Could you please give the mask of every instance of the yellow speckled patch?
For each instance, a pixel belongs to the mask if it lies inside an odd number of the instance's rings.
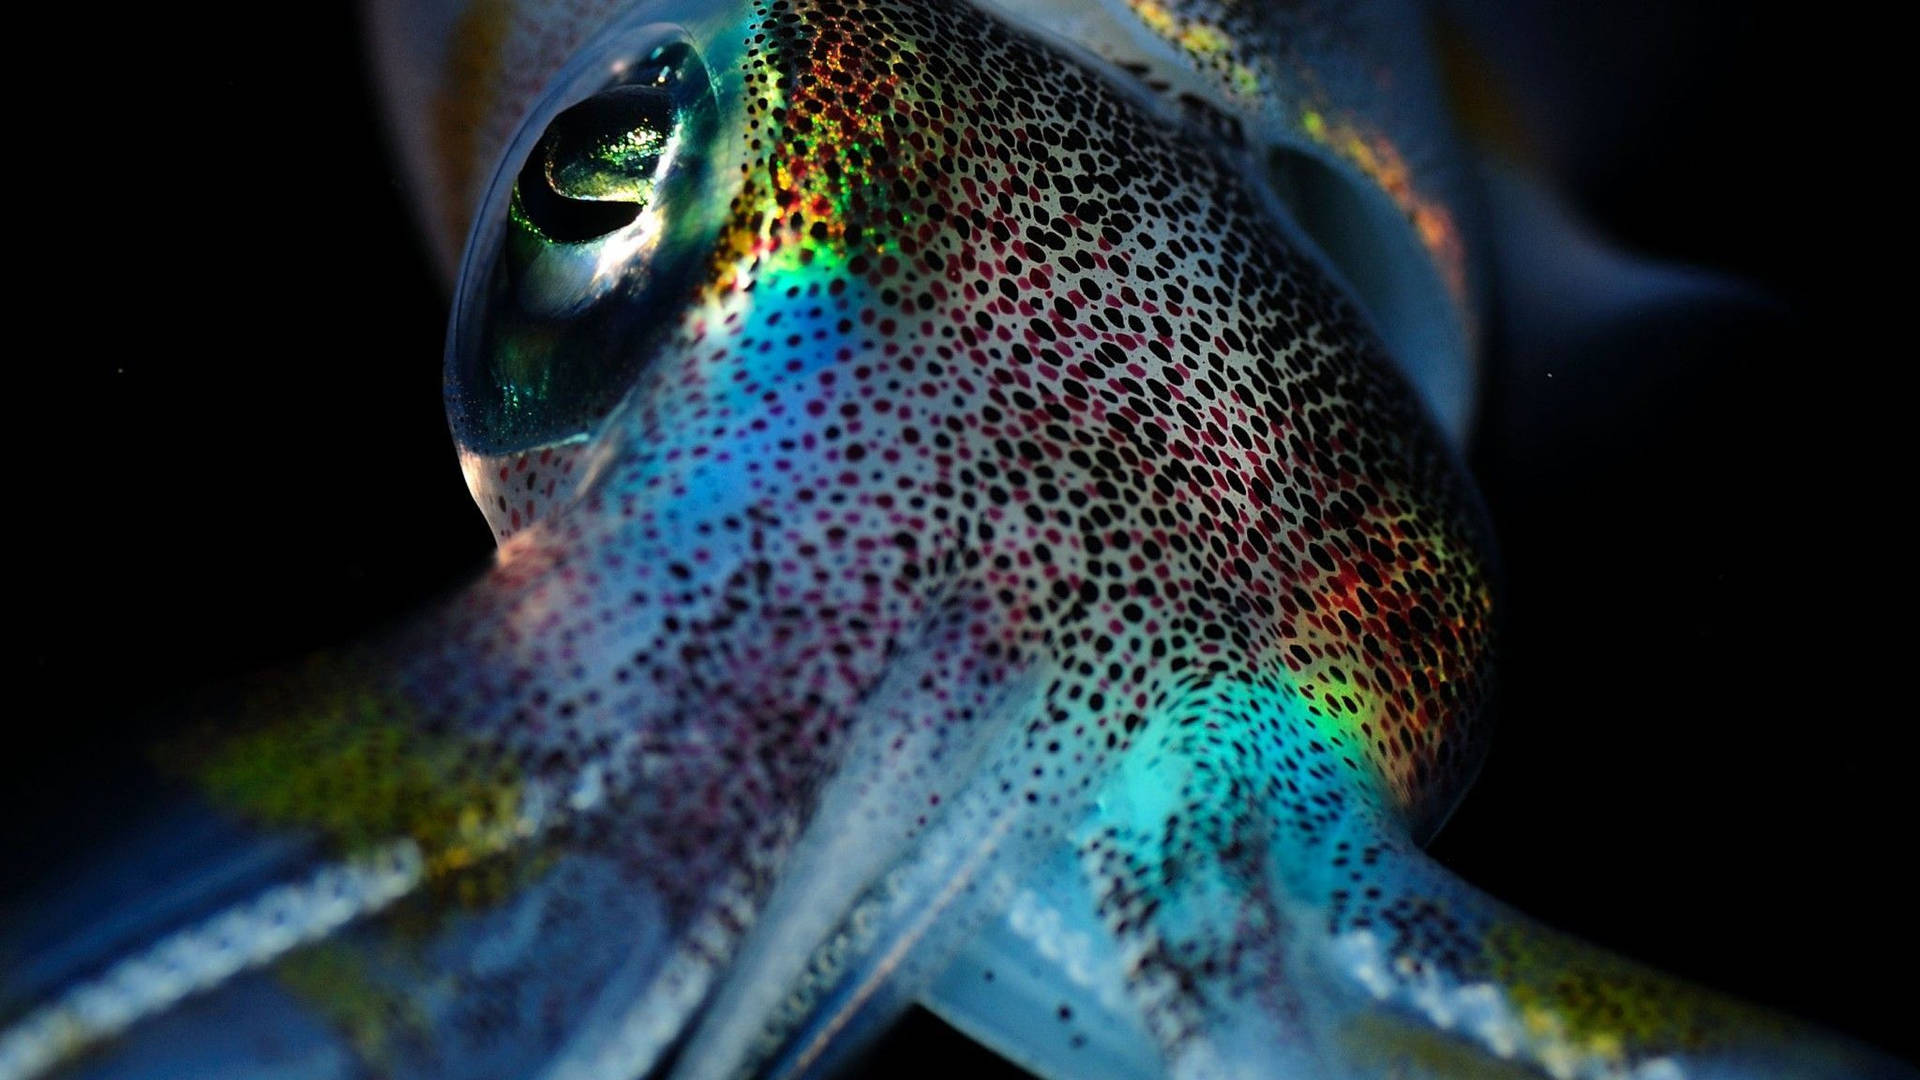
[[[369,687],[345,665],[318,659],[293,680],[265,685],[240,707],[250,724],[236,733],[203,731],[200,738],[175,744],[162,754],[218,805],[265,825],[316,827],[349,851],[406,836],[420,844],[430,877],[460,869],[513,843],[528,831],[520,816],[520,784],[494,767],[475,764],[463,739],[423,734],[411,709],[393,694]]]
[[[1721,1043],[1730,1036],[1778,1029],[1778,1022],[1768,1014],[1549,931],[1525,924],[1502,925],[1488,935],[1485,955],[1494,976],[1532,1036],[1563,1042],[1571,1049],[1606,1060],[1619,1060],[1623,1055],[1701,1049]]]
[[[1129,6],[1145,26],[1155,34],[1187,53],[1200,68],[1220,76],[1235,93],[1247,96],[1257,95],[1261,89],[1260,78],[1253,68],[1238,58],[1239,47],[1232,37],[1216,26],[1196,20],[1182,19],[1157,0],[1127,0]]]

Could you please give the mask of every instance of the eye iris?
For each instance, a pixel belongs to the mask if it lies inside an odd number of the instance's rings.
[[[516,223],[554,243],[580,243],[601,237],[631,224],[651,198],[660,159],[672,137],[676,103],[667,90],[653,86],[620,86],[584,101],[557,116],[534,149],[516,182],[512,210]]]

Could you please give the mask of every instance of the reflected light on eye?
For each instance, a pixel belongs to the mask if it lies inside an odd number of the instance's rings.
[[[605,239],[597,255],[593,284],[596,289],[604,288],[620,277],[637,256],[649,254],[659,241],[664,223],[659,207],[649,202],[630,225]],[[673,133],[660,153],[654,172],[656,191],[661,179],[671,175],[684,140],[685,123],[675,123]]]
[[[649,254],[659,241],[663,224],[662,216],[658,208],[648,207],[640,212],[633,223],[603,240],[596,255],[595,270],[591,282],[591,290],[597,292],[610,286],[632,269],[636,257]]]

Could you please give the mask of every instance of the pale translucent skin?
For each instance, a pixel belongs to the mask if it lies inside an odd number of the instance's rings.
[[[1123,613],[1150,636],[1113,647],[1066,639],[1126,576],[1084,542],[1050,541],[1070,595],[1001,597],[1039,541],[1014,522],[976,540],[990,475],[902,450],[997,403],[985,387],[931,382],[923,419],[869,409],[861,445],[886,462],[848,482],[865,496],[946,487],[955,513],[909,524],[864,502],[841,519],[800,514],[794,494],[849,468],[839,448],[780,449],[777,439],[820,430],[803,407],[855,408],[914,331],[833,329],[852,355],[810,347],[804,382],[735,343],[807,315],[777,302],[781,272],[716,258],[714,289],[667,316],[679,332],[583,454],[578,485],[510,541],[487,579],[368,660],[362,656],[262,709],[268,735],[206,765],[202,783],[241,816],[323,828],[350,852],[349,914],[391,909],[281,960],[269,928],[246,921],[229,950],[276,966],[277,984],[246,976],[134,1030],[107,1067],[158,1070],[175,1036],[220,1023],[208,1001],[239,1009],[234,1055],[254,1068],[350,1064],[323,1034],[284,1035],[301,1008],[319,1014],[376,1073],[643,1075],[685,1034],[674,1076],[822,1069],[915,996],[1037,1071],[1084,1075],[1083,1050],[1144,1075],[1856,1075],[1897,1068],[1651,976],[1531,925],[1439,872],[1412,845],[1443,818],[1477,763],[1490,596],[1471,496],[1364,322],[1290,245],[1288,229],[1144,103],[1081,87],[1154,177],[1203,196],[1142,227],[1166,243],[1215,213],[1256,242],[1232,253],[1263,271],[1249,294],[1283,282],[1306,299],[1248,315],[1284,348],[1262,390],[1308,389],[1292,495],[1315,495],[1331,529],[1389,527],[1410,546],[1369,561],[1362,539],[1328,559],[1381,593],[1420,574],[1408,611],[1445,613],[1449,630],[1393,631],[1395,645],[1438,645],[1435,657],[1367,660],[1369,631],[1237,625],[1217,606],[1190,628]],[[844,19],[804,6],[807,29],[850,49],[929,36],[964,53],[985,23],[957,9],[910,17],[896,4],[856,4]],[[750,12],[672,12],[723,80]],[[1242,575],[1247,596],[1276,581],[1327,614],[1328,580],[1284,552]],[[1231,581],[1232,559],[1165,555],[1160,597]],[[1094,506],[1141,537],[1196,492],[1154,499],[1095,495]],[[1099,738],[1110,717],[1082,689],[1145,697],[1122,739]],[[1206,655],[1204,628],[1225,624],[1227,666],[1200,680],[1168,661]],[[1065,78],[1063,62],[1011,37],[984,51]],[[1418,686],[1404,712],[1353,687],[1371,662],[1380,687]],[[1186,345],[1170,358],[1135,355],[1149,381],[1199,364]],[[982,462],[1045,461],[966,430]],[[1064,454],[1062,489],[1120,481]],[[909,576],[892,546],[905,527],[931,569]],[[405,806],[386,807],[363,779],[397,772]],[[1362,486],[1403,506],[1349,510],[1336,496]],[[956,71],[963,92],[1006,94],[1009,81]],[[1337,99],[1342,54],[1328,45],[1323,78]],[[967,967],[998,966],[1005,989],[984,989]],[[785,475],[758,477],[752,464],[791,455]],[[551,50],[565,56],[590,35],[585,22]],[[1251,379],[1262,356],[1247,348],[1231,369]],[[1561,994],[1550,984],[1567,970],[1592,984]],[[274,760],[264,795],[244,766]],[[1054,997],[1077,1006],[1069,1024],[1053,1022]],[[1004,976],[1022,963],[1039,975],[1031,985]],[[1316,448],[1359,459],[1318,464]],[[372,698],[339,703],[338,683]]]

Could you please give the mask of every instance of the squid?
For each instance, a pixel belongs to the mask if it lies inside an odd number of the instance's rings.
[[[724,1078],[834,1076],[915,1004],[1038,1077],[1915,1078],[1913,1068],[1807,1024],[1687,984],[1543,926],[1458,879],[1422,852],[1484,760],[1501,603],[1491,535],[1461,452],[1474,419],[1485,325],[1484,191],[1451,122],[1417,17],[1403,4],[1207,0],[422,0],[367,9],[408,183],[453,287],[445,397],[464,476],[499,545],[480,579],[392,632],[250,685],[153,755],[173,786],[118,900],[46,904],[8,922],[0,1000],[0,1077]]]

